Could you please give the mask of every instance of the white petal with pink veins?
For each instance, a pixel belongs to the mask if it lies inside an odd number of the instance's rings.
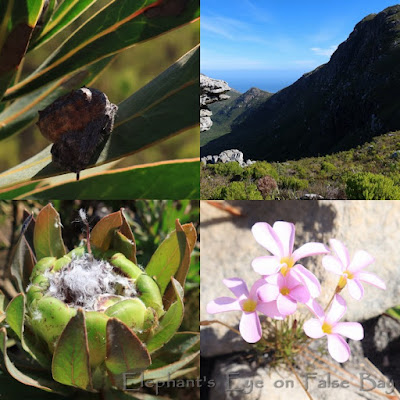
[[[333,333],[339,334],[343,336],[347,337],[353,340],[362,340],[364,337],[364,332],[363,328],[361,324],[357,322],[338,322],[333,328]]]
[[[273,229],[268,223],[263,222],[259,222],[252,226],[252,232],[255,239],[259,244],[265,248],[271,253],[276,256],[280,258],[284,256],[283,252],[283,248],[279,238]]]
[[[339,295],[335,295],[329,310],[327,314],[326,315],[326,321],[330,324],[334,324],[342,318],[345,313],[347,308],[345,300]]]
[[[341,336],[335,334],[332,334],[328,335],[328,350],[330,354],[337,362],[341,363],[345,362],[349,359],[350,355],[350,350],[349,346],[346,342]]]
[[[330,239],[329,243],[339,259],[343,267],[347,267],[350,263],[350,256],[348,251],[346,247],[345,247],[343,243],[336,239]]]
[[[212,301],[207,304],[207,313],[212,314],[230,311],[237,311],[241,310],[240,302],[236,299],[231,298],[227,297],[221,297]]]
[[[288,256],[292,254],[293,250],[294,241],[295,233],[295,228],[294,224],[288,222],[282,221],[278,221],[274,223],[273,228],[280,240],[283,249],[283,253]]]
[[[383,280],[379,278],[374,274],[367,272],[360,272],[358,273],[357,274],[357,279],[377,287],[383,290],[386,290],[386,285]]]
[[[256,312],[243,312],[240,322],[239,327],[240,332],[244,340],[249,343],[254,343],[258,342],[261,338],[262,334],[260,321],[258,316]]]

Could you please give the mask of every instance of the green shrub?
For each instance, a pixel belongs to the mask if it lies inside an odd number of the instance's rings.
[[[329,162],[325,161],[324,160],[321,164],[321,170],[327,172],[325,173],[331,174],[335,173],[337,171],[337,167],[333,164]]]
[[[256,184],[250,184],[242,181],[240,182],[234,182],[229,185],[221,190],[221,198],[228,200],[264,200],[261,194],[258,190]]]
[[[282,189],[301,190],[307,189],[309,185],[309,182],[305,179],[300,179],[293,176],[281,176],[278,181],[279,185]]]
[[[395,185],[394,181],[392,179],[379,174],[368,173],[357,173],[349,176],[346,180],[346,194],[348,199],[382,200],[396,199],[400,199],[400,187]]]
[[[267,162],[263,161],[259,161],[249,166],[244,168],[243,176],[247,178],[252,178],[256,180],[268,175],[275,179],[279,178],[278,177],[278,174],[276,170],[272,165]]]
[[[226,163],[220,163],[207,165],[207,167],[215,172],[215,174],[226,176],[242,175],[243,173],[243,169],[239,164],[238,162],[234,161]]]

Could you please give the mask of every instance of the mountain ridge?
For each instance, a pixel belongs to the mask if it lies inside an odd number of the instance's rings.
[[[246,158],[281,161],[291,158],[294,159],[342,150],[361,144],[374,136],[400,128],[400,48],[400,4],[387,8],[380,13],[368,15],[356,25],[346,41],[339,45],[329,62],[302,76],[298,81],[276,93],[235,120],[231,122],[231,132],[210,142],[201,149],[202,155],[217,154],[221,151],[232,148],[238,148],[244,153]]]

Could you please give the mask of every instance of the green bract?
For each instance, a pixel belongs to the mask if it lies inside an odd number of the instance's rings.
[[[84,243],[67,254],[61,235],[60,215],[49,205],[42,209],[35,222],[31,217],[25,224],[15,254],[20,254],[23,249],[32,256],[23,258],[33,260],[34,253],[38,258],[34,266],[32,261],[23,266],[32,272],[28,281],[16,272],[24,270],[15,265],[21,257],[14,261],[11,270],[22,292],[5,307],[5,300],[0,291],[0,348],[3,353],[4,366],[13,377],[21,382],[49,391],[65,392],[67,386],[93,392],[126,389],[126,374],[135,377],[131,383],[137,383],[137,376],[148,369],[156,356],[158,369],[151,372],[151,377],[161,379],[172,373],[179,374],[179,370],[195,358],[196,352],[168,360],[160,349],[172,339],[181,345],[180,341],[194,340],[177,332],[183,317],[183,288],[190,260],[190,255],[196,239],[196,233],[192,224],[182,226],[176,220],[176,231],[169,235],[152,257],[146,269],[139,267],[136,261],[136,246],[132,232],[121,211],[108,215],[98,222],[91,232],[90,243]],[[30,373],[17,369],[7,351],[7,337],[14,337],[23,349],[42,367],[50,371],[47,380],[37,379]],[[24,233],[33,226],[34,252]]]

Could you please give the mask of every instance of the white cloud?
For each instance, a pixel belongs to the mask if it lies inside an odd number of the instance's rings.
[[[316,54],[322,56],[330,56],[335,52],[338,47],[337,45],[333,45],[327,48],[314,47],[309,50],[311,50]]]

